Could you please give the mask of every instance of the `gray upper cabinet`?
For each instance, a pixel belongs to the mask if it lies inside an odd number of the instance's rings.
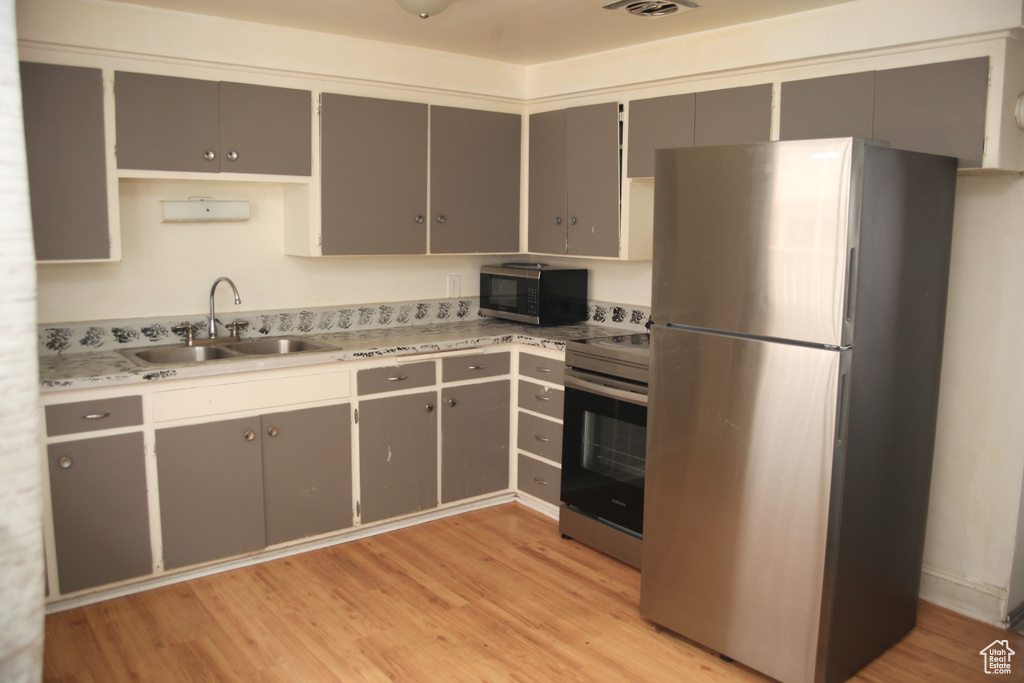
[[[509,379],[485,383],[448,387],[442,390],[441,502],[446,503],[509,488],[510,386]]]
[[[654,153],[656,149],[667,148],[689,147],[694,145],[694,119],[696,95],[691,93],[633,101],[629,102],[628,151],[627,177],[654,177]]]
[[[694,145],[698,146],[762,142],[770,140],[772,107],[772,84],[758,85],[701,92],[696,93],[694,116]]]
[[[62,594],[149,574],[153,570],[150,536],[144,448],[142,433],[133,433],[73,441],[48,446],[48,462],[59,587]]]
[[[869,72],[865,72],[783,83],[781,92],[780,139],[794,139],[853,136],[884,141],[897,148],[957,157],[961,167],[981,167],[983,161],[989,62],[987,57]]]
[[[989,62],[987,57],[880,71],[876,72],[875,85],[873,138],[890,142],[893,147],[956,157],[961,167],[981,167],[983,160]]]
[[[322,254],[327,255],[406,254],[425,254],[427,247],[428,106],[424,104],[323,93],[321,114]]]
[[[262,549],[266,544],[264,517],[263,480],[259,416],[197,425],[159,429],[156,433],[156,448],[164,563],[167,570]]]
[[[438,503],[437,429],[436,390],[361,401],[359,405],[359,449],[361,522],[370,523],[436,507]]]
[[[614,257],[619,255],[619,107],[617,103],[606,103],[530,115],[529,252]]]
[[[304,409],[261,416],[264,509],[265,513],[266,543],[270,545],[346,528],[353,524],[353,513],[351,463],[351,414],[349,404]]]
[[[107,260],[111,258],[111,244],[105,146],[102,73],[99,69],[21,62],[21,84],[33,230],[37,260]]]
[[[237,83],[221,82],[126,72],[115,72],[117,163],[118,169],[195,172],[230,172],[275,175],[309,176],[311,172],[312,100],[310,91]]]
[[[431,200],[430,249],[431,253],[472,253],[519,252],[521,153],[521,115],[441,106],[431,106],[430,111],[430,196]]]
[[[848,136],[871,139],[873,132],[875,72],[863,72],[781,83],[781,96],[780,139],[785,140],[826,138]]]

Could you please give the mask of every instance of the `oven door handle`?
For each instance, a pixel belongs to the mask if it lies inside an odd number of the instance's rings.
[[[648,398],[646,394],[635,391],[630,384],[606,378],[601,378],[596,381],[584,377],[577,371],[567,369],[564,378],[564,386],[606,397],[621,400],[638,405],[647,406]]]

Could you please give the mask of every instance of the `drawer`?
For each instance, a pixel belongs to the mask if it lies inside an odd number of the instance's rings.
[[[523,454],[518,454],[518,467],[517,490],[557,506],[560,499],[560,478],[561,472],[559,468],[545,461],[539,460]]]
[[[564,394],[562,390],[544,386],[524,380],[520,380],[518,386],[519,393],[518,404],[520,408],[539,413],[555,419],[562,419]]]
[[[143,423],[141,396],[126,396],[63,404],[49,405],[45,408],[46,427],[48,436],[55,436],[139,425]]]
[[[557,384],[563,384],[564,364],[564,358],[550,358],[524,352],[520,354],[519,373],[522,375]]]
[[[518,448],[540,456],[557,463],[561,463],[562,443],[562,424],[557,422],[520,411],[519,416],[517,442]]]
[[[510,353],[480,354],[442,358],[442,381],[450,382],[505,375],[510,373]]]
[[[436,381],[435,364],[432,360],[423,362],[361,370],[357,372],[357,395],[365,395],[434,385]]]

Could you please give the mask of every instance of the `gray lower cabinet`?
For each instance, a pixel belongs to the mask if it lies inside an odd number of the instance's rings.
[[[976,58],[893,69],[840,75],[782,83],[779,138],[783,140],[850,136],[881,140],[897,148],[958,157],[960,167],[981,167],[983,163],[989,63],[987,57]]]
[[[605,103],[530,115],[528,248],[530,252],[541,253],[616,257],[619,252],[619,104]]]
[[[58,578],[61,595],[149,574],[153,571],[149,521],[143,434],[135,433],[77,440],[48,446],[48,461]]]
[[[266,546],[265,532],[260,417],[246,418],[156,430],[156,449],[164,564],[168,570],[258,550]]]
[[[230,82],[224,82],[127,72],[115,72],[115,101],[118,169],[129,169],[217,173],[226,172],[280,175],[310,176],[312,166],[312,97],[310,91]]]
[[[353,524],[350,406],[345,404],[282,412],[247,418],[156,430],[156,443],[165,568],[171,569],[245,553],[278,543],[345,528]]]
[[[436,391],[415,393],[359,401],[359,418],[360,513],[362,523],[370,523],[436,507],[438,503],[437,432]]]
[[[267,546],[349,527],[353,524],[351,461],[351,409],[349,403],[277,413],[261,416],[264,512]]]
[[[442,390],[441,428],[442,432],[441,465],[441,502],[446,503],[509,488],[510,386],[509,379],[484,383],[447,387]]]
[[[112,257],[108,205],[102,71],[98,69],[37,63],[22,62],[20,72],[33,230],[37,260],[108,260]]]
[[[519,251],[522,116],[515,114],[431,105],[430,112],[430,253],[487,253]]]
[[[321,125],[322,255],[425,254],[427,247],[428,104],[324,93],[322,97]]]

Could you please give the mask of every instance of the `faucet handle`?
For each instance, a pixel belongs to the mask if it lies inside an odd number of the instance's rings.
[[[183,331],[186,335],[186,345],[190,346],[194,345],[194,336],[196,329],[196,325],[192,323],[183,323],[172,327],[172,331],[181,334]]]
[[[230,330],[231,336],[236,337],[236,338],[240,337],[240,332],[248,328],[250,323],[245,320],[234,320],[226,326]]]

